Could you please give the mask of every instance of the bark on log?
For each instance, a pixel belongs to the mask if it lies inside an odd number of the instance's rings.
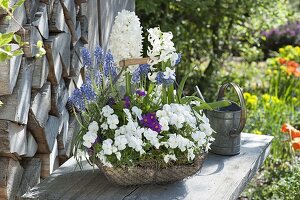
[[[40,3],[38,10],[39,11],[35,13],[34,18],[32,24],[33,26],[37,27],[40,33],[44,39],[48,39],[49,37],[48,17],[47,12],[47,5],[43,3]]]
[[[64,13],[63,12],[63,8],[59,0],[55,0],[53,6],[53,8],[51,12],[51,16],[49,22],[49,28],[50,32],[56,33],[65,32],[69,32],[69,30],[65,21]]]
[[[48,61],[46,56],[44,56],[41,58],[35,59],[34,64],[33,78],[32,83],[32,88],[34,89],[38,89],[42,88],[45,83],[46,83],[49,72],[49,66]]]

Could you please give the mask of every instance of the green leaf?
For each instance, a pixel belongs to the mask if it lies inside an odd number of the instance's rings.
[[[9,51],[6,50],[2,48],[0,48],[0,52],[3,53],[4,53],[8,56],[13,56],[13,54]]]
[[[18,49],[18,50],[13,51],[13,56],[18,56],[23,54],[24,53],[22,49]]]
[[[25,1],[26,0],[20,0],[16,3],[14,3],[16,4],[11,7],[12,11],[12,12],[17,8],[21,6]]]
[[[12,32],[8,33],[2,34],[0,32],[0,47],[1,47],[8,44],[9,43],[13,40],[14,33]]]
[[[20,46],[22,42],[21,36],[15,34],[14,37],[14,39]]]
[[[8,55],[5,53],[0,52],[0,62],[4,62],[6,59],[8,59]],[[1,49],[1,48],[0,48]],[[0,51],[1,51],[1,50]]]
[[[183,92],[185,83],[188,78],[190,70],[186,73],[186,74],[182,79],[180,82],[177,92],[178,98],[180,102]]]
[[[9,10],[9,1],[11,0],[0,0],[0,5],[3,9],[8,10]]]
[[[199,111],[205,109],[209,109],[209,110],[213,109],[213,110],[228,106],[232,103],[231,102],[227,100],[220,100],[222,101],[211,102],[213,103],[200,104],[200,106],[196,106],[192,108],[195,109],[197,111]]]

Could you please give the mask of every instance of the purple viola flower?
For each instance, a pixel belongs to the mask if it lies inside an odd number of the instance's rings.
[[[131,103],[130,98],[129,96],[125,96],[124,99],[124,107],[126,108],[130,108]]]
[[[94,54],[96,62],[97,67],[99,64],[103,64],[104,60],[104,50],[99,46],[98,45],[95,49]]]
[[[88,49],[87,48],[83,48],[81,52],[82,62],[84,67],[90,67],[92,66],[92,62],[91,55]]]
[[[107,106],[108,105],[111,107],[116,104],[114,98],[113,97],[109,97],[107,102]]]
[[[142,65],[138,65],[140,66],[138,67],[140,75],[147,75],[150,69],[150,65],[148,64],[140,64]]]
[[[155,113],[148,113],[144,115],[143,114],[141,121],[140,119],[140,123],[142,126],[150,128],[150,129],[159,133],[161,130],[161,126],[158,121]]]
[[[136,90],[136,94],[141,97],[147,96],[146,95],[146,91],[142,90]]]

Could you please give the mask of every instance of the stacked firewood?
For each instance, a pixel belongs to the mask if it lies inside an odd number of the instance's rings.
[[[74,116],[70,114],[66,108],[67,101],[73,90],[82,84],[82,67],[80,55],[82,47],[88,43],[88,34],[87,1],[81,0],[26,0],[24,4],[14,11],[14,20],[6,20],[7,13],[0,11],[0,32],[4,33],[14,31],[30,44],[24,48],[24,54],[6,61],[0,64],[0,101],[4,102],[0,109],[0,199],[18,199],[31,187],[35,185],[42,179],[46,177],[70,157],[72,153],[71,146],[74,135],[78,129],[78,124]],[[38,40],[42,40],[47,54],[40,58],[34,57],[38,51],[36,44]],[[15,44],[11,44],[13,48],[20,48]],[[12,4],[18,0],[11,0]]]

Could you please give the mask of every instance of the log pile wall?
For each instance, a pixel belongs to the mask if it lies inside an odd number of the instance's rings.
[[[4,11],[0,11],[0,34],[12,31],[17,32],[23,39],[29,43],[28,47],[24,48],[24,54],[1,63],[0,64],[0,101],[4,102],[0,110],[0,199],[21,199],[22,194],[48,176],[63,163],[72,156],[71,144],[78,128],[75,117],[70,114],[66,108],[67,101],[73,90],[82,84],[84,71],[80,56],[81,49],[85,46],[92,50],[99,43],[106,47],[113,20],[117,13],[123,9],[134,10],[134,0],[26,0],[24,4],[14,11],[14,15],[18,23],[6,20]],[[34,58],[37,51],[36,44],[38,40],[42,40],[47,54],[40,58]],[[13,49],[20,48],[16,45],[12,44]],[[25,31],[21,30],[19,23],[24,27]]]

